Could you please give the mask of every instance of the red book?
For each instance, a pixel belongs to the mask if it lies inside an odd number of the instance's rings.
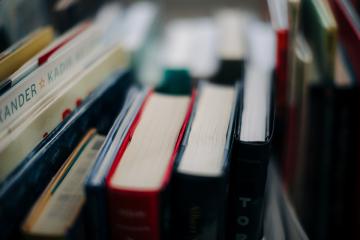
[[[106,180],[108,191],[108,202],[110,229],[111,239],[147,239],[147,240],[163,238],[163,233],[166,232],[166,226],[167,202],[163,200],[167,191],[175,159],[187,124],[189,120],[194,99],[195,94],[188,96],[170,95],[155,93],[150,93],[133,123],[127,135],[125,140],[119,150],[112,166]]]
[[[268,6],[270,14],[271,21],[273,27],[276,32],[277,37],[276,60],[276,76],[277,80],[276,85],[277,97],[276,101],[277,107],[277,114],[282,120],[285,116],[285,111],[287,103],[286,99],[287,99],[288,80],[287,76],[288,60],[288,52],[289,38],[288,40],[289,31],[288,12],[287,1],[283,0],[268,0]]]
[[[278,94],[277,95],[277,101],[279,114],[283,115],[284,114],[287,103],[287,83],[288,53],[288,29],[283,28],[285,29],[277,29],[276,31],[277,39],[276,62],[277,89]]]
[[[289,106],[287,110],[287,122],[285,138],[284,144],[287,146],[284,148],[283,165],[283,176],[284,184],[286,188],[292,183],[295,173],[296,164],[298,160],[296,159],[298,155],[299,139],[299,133],[298,110],[296,106]]]
[[[351,1],[347,0],[348,1],[336,0],[329,1],[330,2],[336,18],[338,26],[340,38],[352,65],[352,69],[354,70],[357,80],[360,81],[360,19],[359,15]]]

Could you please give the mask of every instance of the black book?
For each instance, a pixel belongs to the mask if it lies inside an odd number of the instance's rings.
[[[236,117],[236,122],[235,139],[232,154],[231,162],[228,217],[228,239],[261,239],[263,236],[264,198],[268,163],[271,156],[271,141],[273,133],[274,111],[274,107],[272,85],[272,71],[266,71],[256,68],[246,68],[244,88],[239,97],[240,106],[237,110]],[[250,81],[255,83],[249,85]],[[255,96],[258,101],[253,100]],[[263,92],[260,90],[263,85]]]
[[[172,190],[173,239],[224,239],[225,227],[225,212],[227,198],[229,163],[234,130],[234,114],[237,104],[238,85],[234,86],[226,86],[208,83],[202,83],[200,87],[199,94],[175,166],[174,177],[172,180]]]

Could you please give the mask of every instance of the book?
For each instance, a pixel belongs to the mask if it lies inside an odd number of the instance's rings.
[[[130,238],[145,239],[158,239],[162,238],[166,239],[168,222],[167,218],[169,209],[166,205],[166,191],[169,184],[175,158],[178,152],[180,143],[190,116],[192,105],[193,97],[181,95],[172,95],[156,93],[152,93],[144,104],[142,109],[137,118],[133,123],[124,142],[118,151],[115,161],[111,168],[106,180],[108,191],[108,199],[111,239],[126,239]]]
[[[360,80],[360,68],[358,54],[356,54],[360,51],[359,47],[360,37],[360,17],[359,8],[360,4],[354,0],[353,3],[349,0],[341,1],[334,0],[336,1],[330,1],[333,11],[337,21],[339,36],[348,55],[349,60],[353,66],[353,70],[357,79]],[[356,5],[358,10],[356,12]]]
[[[153,3],[149,1],[138,1],[140,2],[135,2],[128,7],[125,12],[122,21],[120,25],[122,29],[121,31],[123,36],[121,40],[123,44],[124,48],[128,50],[131,56],[132,65],[135,71],[135,77],[139,78],[139,70],[143,60],[144,53],[147,49],[147,43],[151,41],[157,35],[160,24],[160,10],[158,5]]]
[[[306,151],[308,115],[310,85],[314,80],[313,68],[314,62],[311,49],[303,35],[299,33],[296,38],[295,52],[295,65],[293,69],[294,73],[291,73],[296,77],[294,86],[293,99],[296,104],[288,109],[288,125],[286,141],[289,143],[285,155],[285,160],[282,174],[284,183],[287,187],[293,204],[297,209],[302,209],[301,204],[300,197],[303,180],[306,176],[305,168],[304,167],[306,163]]]
[[[310,1],[304,1],[302,4],[302,26],[305,36],[308,40],[311,47],[314,53],[318,57],[314,58],[316,64],[319,72],[320,76],[325,79],[330,83],[332,81],[334,74],[334,62],[336,49],[337,39],[337,24],[334,16],[327,1],[317,1],[312,0]]]
[[[0,97],[0,132],[4,131],[9,124],[15,119],[25,113],[31,111],[39,105],[43,99],[54,94],[56,87],[66,83],[74,76],[88,65],[94,58],[98,49],[96,47],[99,42],[101,37],[99,28],[94,26],[81,34],[78,38],[74,39],[61,53],[56,56],[54,60],[46,63],[30,74]]]
[[[126,93],[133,80],[132,75],[130,71],[123,71],[108,79],[90,94],[72,114],[59,125],[44,139],[22,160],[20,165],[5,179],[0,184],[0,239],[9,239],[19,237],[18,233],[21,222],[32,206],[43,191],[48,183],[86,133],[92,128],[96,128],[100,134],[106,135],[123,104]]]
[[[7,78],[17,70],[27,61],[47,46],[53,40],[54,36],[54,31],[51,26],[47,26],[39,29],[30,34],[0,53],[0,82],[7,80]]]
[[[303,63],[304,55],[299,60],[299,55],[298,46],[302,41],[296,38],[303,38],[301,35],[299,27],[300,17],[300,1],[296,0],[293,0],[288,2],[289,16],[289,40],[288,63],[288,77],[287,96],[284,132],[282,142],[289,146],[283,148],[280,156],[282,164],[282,172],[283,180],[285,185],[291,185],[292,172],[295,168],[297,156],[296,150],[298,142],[297,142],[299,131],[298,133],[299,126],[297,125],[299,122],[301,98],[303,89],[302,85],[304,69],[300,64]],[[301,51],[305,51],[302,48]]]
[[[199,91],[193,111],[183,140],[179,151],[174,170],[174,177],[171,184],[172,200],[172,239],[223,239],[226,231],[226,212],[229,164],[233,139],[234,127],[234,114],[237,104],[236,100],[237,98],[238,86],[227,86],[205,82],[200,84]]]
[[[277,39],[276,58],[277,92],[277,118],[280,118],[280,121],[284,121],[283,119],[285,114],[288,84],[288,67],[289,33],[288,6],[286,1],[282,0],[267,0],[271,21],[273,27],[276,32]]]
[[[75,27],[66,33],[58,37],[47,46],[34,56],[23,64],[20,68],[8,77],[7,81],[11,81],[11,88],[18,83],[32,72],[36,70],[40,65],[42,65],[56,56],[69,42],[77,36],[83,31],[90,26],[90,22],[88,21],[80,24]]]
[[[274,127],[274,115],[273,74],[275,66],[275,35],[270,25],[264,23],[258,22],[253,24],[249,27],[248,38],[248,42],[251,43],[249,49],[249,59],[245,66],[245,75],[243,89],[239,97],[240,104],[237,108],[235,120],[235,137],[232,154],[230,169],[230,181],[228,206],[228,226],[227,231],[229,239],[261,239],[263,236],[263,226],[265,186],[267,174],[267,168],[268,162],[271,156],[271,146]]]
[[[308,108],[306,153],[305,158],[306,159],[304,172],[306,172],[306,177],[303,177],[302,188],[297,193],[302,204],[299,210],[299,214],[310,237],[314,236],[321,238],[339,237],[340,235],[350,237],[351,229],[356,229],[353,223],[349,224],[344,224],[345,219],[355,219],[353,206],[345,196],[354,196],[356,170],[353,170],[357,164],[357,155],[356,151],[358,126],[356,124],[359,117],[357,112],[353,111],[358,101],[358,87],[350,69],[343,50],[337,50],[335,61],[335,77],[331,86],[327,86],[328,83],[321,81],[311,87],[309,91],[309,103]],[[315,207],[314,211],[308,212],[301,212],[301,209],[305,209],[309,207]],[[311,198],[302,194],[304,191],[311,192]],[[321,142],[321,147],[313,146]],[[349,197],[352,202],[355,197]]]
[[[271,110],[271,82],[272,76],[270,71],[264,71],[260,69],[246,67],[245,72],[245,84],[242,97],[242,106],[238,108],[238,115],[236,123],[236,132],[230,168],[229,208],[228,217],[228,232],[231,239],[241,238],[256,239],[260,239],[263,235],[263,226],[264,196],[267,164],[271,156],[270,153],[271,140],[273,132],[273,110]],[[254,95],[261,99],[257,101],[251,100]]]
[[[78,239],[82,236],[84,236],[84,232],[81,232],[81,212],[85,202],[85,194],[83,186],[86,177],[95,161],[98,152],[104,141],[104,136],[96,134],[96,130],[92,129],[86,135],[58,171],[34,205],[26,218],[22,228],[23,233],[26,237],[34,239],[41,239],[45,238],[50,239]]]
[[[209,79],[217,72],[219,63],[218,62],[218,37],[217,28],[212,18],[207,17],[199,18],[192,17],[194,18],[177,18],[168,22],[165,27],[164,34],[165,42],[163,51],[164,53],[164,57],[163,64],[166,69],[180,69],[187,70],[192,78],[194,86],[201,79]],[[196,50],[197,54],[193,54]]]
[[[215,22],[218,32],[218,45],[217,49],[220,62],[220,67],[213,81],[221,83],[233,83],[237,80],[243,78],[244,68],[244,63],[247,53],[246,54],[247,45],[245,36],[247,25],[251,22],[254,17],[250,12],[242,11],[235,9],[225,8],[215,12]]]
[[[0,132],[1,139],[0,142],[0,156],[2,167],[0,173],[0,181],[4,180],[8,174],[10,174],[31,151],[43,139],[76,108],[87,95],[112,75],[126,66],[126,56],[121,45],[118,46],[105,53],[106,54],[89,66],[80,74],[69,80],[66,86],[62,86],[55,95],[43,103],[43,105],[38,109],[17,119],[11,123],[6,132]]]
[[[193,39],[195,19],[178,19],[171,21],[165,26],[164,33],[164,45],[162,50],[163,54],[161,61],[162,73],[161,77],[155,86],[157,91],[172,94],[190,94],[193,85],[196,85],[194,75],[192,71],[193,69],[193,64],[191,56],[191,52],[195,50],[193,49],[194,37]]]
[[[190,69],[190,73],[192,77],[198,81],[201,79],[211,79],[215,75],[219,68],[218,49],[218,40],[219,36],[218,29],[213,19],[206,17],[198,18],[193,18],[190,24],[192,24],[192,49],[191,53],[195,52],[198,54],[191,54],[192,56],[190,62],[191,64]]]
[[[106,137],[104,144],[101,148],[93,168],[90,173],[85,183],[86,193],[86,218],[87,216],[86,226],[87,236],[92,239],[107,239],[109,236],[109,230],[107,202],[105,179],[113,162],[114,161],[118,150],[126,138],[126,135],[129,130],[132,123],[140,110],[143,103],[146,97],[149,93],[149,90],[141,90],[135,87],[130,89],[121,111],[115,120],[109,132]]]

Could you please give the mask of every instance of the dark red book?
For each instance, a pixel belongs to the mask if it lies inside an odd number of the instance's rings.
[[[339,32],[339,36],[345,49],[350,61],[353,70],[358,81],[360,81],[360,21],[359,12],[355,8],[353,4],[350,0],[332,0],[330,2],[336,18]]]
[[[279,114],[284,114],[284,112],[286,107],[287,91],[287,75],[288,69],[287,71],[288,65],[288,30],[287,28],[283,28],[281,29],[276,29],[277,41],[276,60],[277,92],[277,102]]]
[[[117,156],[106,180],[108,191],[108,205],[111,239],[166,239],[168,231],[169,201],[165,200],[168,196],[169,183],[175,159],[189,119],[195,94],[188,96],[151,93],[147,98],[132,125],[123,144],[118,151]]]
[[[276,86],[277,98],[276,96],[277,113],[278,117],[283,118],[285,117],[285,111],[287,103],[287,91],[288,87],[287,80],[288,57],[289,33],[289,27],[288,12],[287,1],[283,0],[267,0],[271,21],[273,27],[276,34],[277,41],[276,52],[276,66],[275,70],[276,74]]]

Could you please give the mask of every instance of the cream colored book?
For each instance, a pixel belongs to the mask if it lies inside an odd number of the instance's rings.
[[[53,93],[52,90],[56,88],[59,84],[64,83],[85,68],[92,60],[91,55],[95,53],[101,40],[100,29],[94,26],[87,29],[74,39],[60,52],[56,54],[56,57],[41,66],[35,71],[30,74],[0,97],[0,131],[2,131],[17,118],[28,111],[33,111],[33,109],[42,98]]]
[[[83,99],[110,76],[120,69],[127,66],[128,59],[121,45],[117,46],[109,50],[99,59],[87,68],[79,75],[73,78],[59,89],[57,89],[57,93],[47,100],[41,107],[34,111],[23,116],[22,118],[16,119],[6,131],[0,133],[0,181],[2,181],[31,151],[36,145],[40,143],[44,136],[51,132],[57,125],[63,121],[63,117],[64,111],[71,112],[76,108],[76,102]]]
[[[65,238],[69,230],[75,223],[85,202],[84,182],[92,167],[96,159],[97,154],[106,137],[96,134],[95,129],[91,129],[87,134],[59,170],[35,204],[26,219],[22,227],[23,233],[28,236],[34,238],[39,238],[54,239]]]

